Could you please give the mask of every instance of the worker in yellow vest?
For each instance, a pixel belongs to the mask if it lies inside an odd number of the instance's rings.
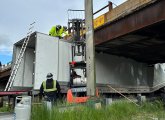
[[[48,101],[52,102],[56,102],[57,98],[57,97],[60,93],[60,86],[57,80],[53,80],[53,74],[52,73],[48,73],[47,76],[47,80],[42,82],[40,89],[40,98],[41,100],[43,95],[46,101]]]
[[[55,25],[57,26],[53,26],[49,32],[49,35],[55,37],[60,37],[61,36],[60,33],[62,28],[61,25]]]
[[[68,35],[67,27],[65,26],[61,27],[59,34],[61,39],[62,38],[66,36],[67,35]]]

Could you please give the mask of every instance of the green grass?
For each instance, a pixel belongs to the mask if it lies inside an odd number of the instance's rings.
[[[0,112],[12,112],[12,111],[11,107],[7,106],[3,106],[5,107],[0,108]]]
[[[163,120],[165,119],[165,111],[163,107],[163,103],[159,101],[157,101],[150,103],[145,103],[143,104],[139,107],[131,103],[124,101],[119,101],[121,102],[116,102],[111,105],[107,107],[103,107],[100,109],[95,109],[88,106],[83,105],[75,107],[74,109],[69,109],[62,112],[59,111],[60,106],[56,107],[56,106],[50,111],[41,105],[34,105],[32,111],[32,120],[153,120],[153,118],[160,118]]]

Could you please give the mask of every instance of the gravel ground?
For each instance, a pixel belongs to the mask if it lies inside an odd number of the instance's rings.
[[[0,113],[0,120],[14,120],[14,114],[12,113]]]

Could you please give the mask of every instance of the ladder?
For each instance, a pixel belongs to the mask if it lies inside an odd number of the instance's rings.
[[[17,73],[23,57],[27,46],[30,39],[31,34],[32,34],[35,22],[31,23],[29,28],[28,31],[27,35],[23,42],[21,49],[15,62],[13,68],[11,72],[11,75],[10,76],[7,84],[4,91],[10,91],[11,87],[13,83]]]

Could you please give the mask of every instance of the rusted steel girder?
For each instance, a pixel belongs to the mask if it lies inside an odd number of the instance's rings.
[[[11,68],[10,68],[8,69],[7,69],[3,71],[0,72],[0,79],[4,78],[5,77],[10,76]]]
[[[108,23],[98,29],[95,30],[94,34],[95,44],[98,45],[106,42],[111,41],[111,40],[119,37],[130,33],[140,29],[144,28],[153,24],[158,23],[162,21],[165,21],[165,0],[158,0],[158,1],[137,11],[136,11],[129,15],[125,16],[125,17],[113,22]]]

